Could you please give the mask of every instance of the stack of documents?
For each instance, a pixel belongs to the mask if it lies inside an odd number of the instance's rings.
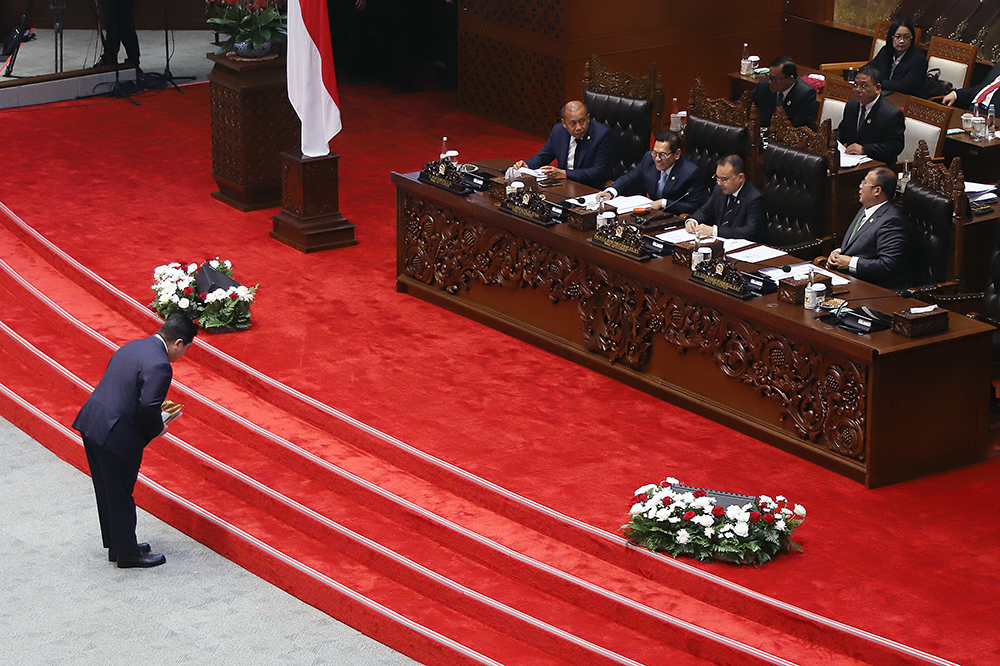
[[[997,190],[996,185],[976,183],[965,181],[965,191],[969,198],[970,202],[975,203],[991,204],[997,202]]]
[[[850,168],[871,160],[871,158],[865,155],[850,155],[846,153],[846,146],[838,141],[838,149],[840,153],[840,168]]]

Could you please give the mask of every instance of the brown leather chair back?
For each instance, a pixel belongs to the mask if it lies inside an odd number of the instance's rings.
[[[803,243],[819,238],[823,234],[826,212],[828,186],[827,182],[828,160],[825,155],[817,155],[780,145],[771,145],[765,153],[763,168],[763,186],[762,190],[767,228],[767,245],[786,247]]]
[[[947,278],[947,267],[952,248],[952,238],[954,203],[952,198],[941,194],[928,187],[911,180],[903,195],[902,210],[910,222],[909,235],[912,260],[912,284],[917,287],[944,282]]]

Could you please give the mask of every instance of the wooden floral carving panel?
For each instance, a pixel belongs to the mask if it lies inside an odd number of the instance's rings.
[[[474,282],[513,289],[544,288],[553,302],[577,300],[583,343],[587,349],[615,363],[639,370],[647,365],[657,335],[680,354],[694,352],[711,356],[718,370],[763,397],[780,403],[780,421],[800,438],[853,460],[865,461],[868,367],[839,355],[826,353],[776,332],[768,331],[679,295],[668,293],[606,267],[580,260],[546,246],[474,220],[456,218],[451,209],[406,195],[402,196],[405,230],[404,275],[454,295]]]

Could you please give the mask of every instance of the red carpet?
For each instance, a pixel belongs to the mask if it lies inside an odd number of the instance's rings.
[[[138,301],[149,302],[153,266],[172,260],[194,261],[217,255],[234,260],[237,280],[261,284],[251,332],[208,338],[208,342],[257,369],[403,441],[535,501],[609,532],[617,531],[635,487],[671,475],[687,483],[747,493],[783,494],[809,508],[808,520],[795,536],[806,550],[755,570],[703,564],[697,567],[792,604],[963,664],[994,664],[1000,653],[993,636],[993,616],[1000,608],[992,589],[1000,553],[992,527],[1000,515],[997,461],[873,491],[758,442],[394,290],[394,197],[388,171],[413,171],[437,153],[443,134],[464,158],[523,157],[533,153],[540,140],[452,111],[448,94],[432,93],[395,97],[375,87],[342,89],[345,130],[333,143],[341,157],[341,211],[358,226],[360,246],[306,257],[267,238],[272,210],[243,215],[213,200],[207,85],[143,98],[140,109],[120,101],[94,101],[2,113],[9,155],[18,155],[17,168],[7,171],[0,200],[44,236]],[[42,385],[33,400],[65,425],[83,394],[48,392]],[[195,363],[176,371],[186,386],[238,403],[257,400],[251,392],[203,386]],[[167,443],[151,446],[151,470],[180,476],[193,474],[175,463],[184,447]],[[38,331],[46,325],[13,306],[21,297],[4,290],[4,322]],[[139,335],[141,328],[121,317],[90,324],[118,343]],[[106,361],[81,344],[75,373],[94,383]],[[247,445],[246,433],[182,433],[188,441],[214,440],[222,450]],[[327,443],[308,426],[282,424],[295,442]],[[0,377],[36,372],[6,351]],[[100,306],[61,286],[81,315]],[[52,330],[50,343],[74,345],[73,332]],[[3,236],[4,259],[14,252],[12,236]],[[29,273],[34,261],[26,252],[19,268]],[[429,544],[411,543],[413,552],[434,551]],[[480,622],[492,627],[490,612],[481,610]],[[280,533],[289,528],[267,524],[260,529]],[[319,548],[303,539],[303,552]]]

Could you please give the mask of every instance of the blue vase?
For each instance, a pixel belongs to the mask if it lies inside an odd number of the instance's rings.
[[[258,47],[254,49],[250,40],[246,40],[234,43],[233,49],[237,56],[248,58],[259,58],[267,55],[271,52],[272,45],[270,41],[265,41]]]

